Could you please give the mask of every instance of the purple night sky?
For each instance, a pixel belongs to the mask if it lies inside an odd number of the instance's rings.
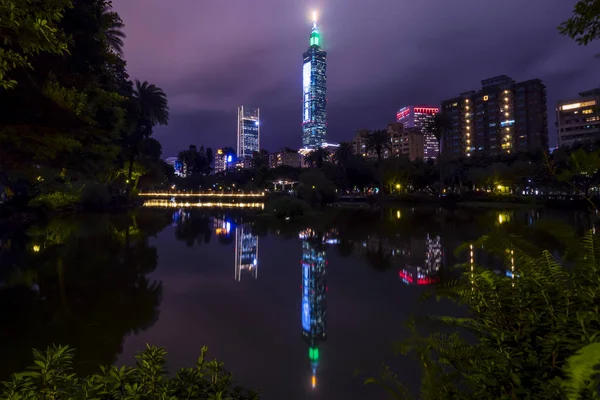
[[[518,81],[539,78],[547,85],[550,145],[555,145],[554,105],[558,99],[576,96],[578,92],[599,86],[598,45],[581,47],[558,33],[556,26],[570,16],[576,0],[321,0],[317,1],[301,0],[112,0],[126,26],[125,55],[131,77],[157,84],[167,93],[171,110],[170,126],[157,128],[155,137],[163,143],[163,156],[171,156],[191,144],[215,148],[236,145],[236,106],[261,107],[261,147],[273,151],[283,146],[298,148],[301,144],[301,85],[302,53],[307,50],[311,24],[311,9],[319,10],[319,25],[328,59],[328,142],[350,140],[358,128],[383,128],[394,119],[396,110],[402,106],[418,103],[437,104],[464,91],[479,88],[482,79],[505,74]]]

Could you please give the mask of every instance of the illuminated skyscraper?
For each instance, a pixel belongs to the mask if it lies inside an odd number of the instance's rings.
[[[396,119],[399,122],[403,124],[404,129],[415,128],[423,135],[423,145],[424,149],[423,154],[423,158],[428,159],[436,159],[439,153],[439,143],[435,136],[428,132],[428,128],[436,114],[440,113],[440,108],[431,106],[407,106],[402,108],[397,112]]]
[[[235,245],[235,281],[241,281],[241,275],[242,271],[249,271],[255,279],[257,279],[258,257],[258,236],[252,235],[250,226],[243,225],[236,227],[235,233],[236,238]]]
[[[303,102],[302,143],[304,148],[317,148],[322,146],[326,138],[327,123],[326,122],[326,59],[327,53],[321,48],[321,39],[320,34],[317,28],[316,13],[313,19],[313,26],[309,41],[309,48],[303,55]]]
[[[319,352],[318,343],[326,338],[326,294],[327,290],[325,278],[326,256],[326,250],[323,235],[317,234],[310,230],[300,232],[300,237],[302,241],[302,333],[309,345],[309,357],[311,364],[311,384],[314,389],[317,381],[316,374],[319,362]]]
[[[237,154],[238,160],[250,159],[252,157],[253,153],[259,151],[260,141],[260,126],[259,109],[247,108],[241,105],[238,109],[237,142]]]

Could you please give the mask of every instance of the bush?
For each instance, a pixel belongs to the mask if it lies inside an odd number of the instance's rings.
[[[54,346],[43,352],[33,350],[34,364],[29,367],[30,371],[14,374],[10,382],[4,382],[4,389],[0,397],[4,399],[51,399],[55,400],[88,399],[197,399],[201,400],[218,399],[244,400],[259,399],[258,393],[244,390],[233,385],[231,374],[224,371],[223,364],[215,360],[206,361],[205,356],[208,348],[202,348],[200,356],[194,368],[183,368],[173,377],[169,377],[165,367],[166,363],[166,353],[164,349],[150,346],[136,357],[135,367],[100,367],[100,373],[85,377],[78,377],[72,368],[74,350],[66,346]]]
[[[534,400],[585,399],[597,398],[600,379],[597,368],[600,363],[600,310],[598,304],[600,285],[600,235],[589,232],[580,239],[562,234],[568,249],[562,258],[556,259],[549,251],[536,248],[532,243],[517,237],[499,233],[485,237],[465,247],[473,260],[473,249],[482,248],[503,260],[508,271],[512,272],[512,278],[478,266],[471,261],[465,265],[466,269],[458,281],[445,284],[439,288],[438,295],[453,300],[467,309],[467,314],[461,318],[445,316],[434,319],[453,332],[422,335],[412,323],[413,338],[399,345],[400,352],[415,351],[422,364],[423,378],[421,388],[421,398],[434,399],[530,399]],[[398,390],[398,399],[407,394],[393,373],[386,369],[384,382],[371,379],[367,382],[392,383]]]
[[[288,197],[282,197],[274,200],[267,205],[267,210],[269,214],[279,219],[295,219],[303,217],[310,213],[311,209],[309,205],[304,201],[295,197]]]

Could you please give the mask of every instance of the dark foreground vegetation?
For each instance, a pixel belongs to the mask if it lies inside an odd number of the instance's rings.
[[[86,399],[178,399],[219,400],[223,399],[240,400],[255,400],[259,398],[258,392],[247,392],[242,387],[234,386],[231,374],[224,371],[223,364],[214,359],[206,360],[207,347],[202,348],[201,353],[194,367],[180,369],[175,376],[169,376],[166,366],[166,353],[162,348],[150,347],[136,357],[134,367],[121,367],[111,366],[101,367],[100,372],[84,377],[77,376],[73,368],[74,349],[53,346],[44,351],[33,350],[34,362],[28,371],[14,375],[12,381],[5,383],[5,387],[0,396],[5,399],[53,399],[57,400]]]

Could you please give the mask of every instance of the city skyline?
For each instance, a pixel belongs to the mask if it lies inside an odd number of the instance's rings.
[[[360,4],[350,7],[346,1],[333,0],[324,5],[318,5],[325,50],[329,53],[328,108],[328,141],[348,140],[359,128],[383,128],[402,105],[421,103],[435,105],[487,77],[506,74],[518,81],[540,78],[548,88],[548,110],[552,110],[559,99],[570,98],[580,92],[598,86],[598,80],[594,73],[593,47],[581,47],[558,33],[556,26],[570,15],[575,2],[552,1],[485,3],[466,1],[457,6],[436,2],[402,5],[382,0],[368,7]],[[293,2],[290,7],[268,1],[252,6],[243,4],[232,12],[225,10],[221,4],[210,0],[201,4],[184,0],[176,10],[151,0],[142,11],[121,0],[113,2],[126,26],[125,55],[131,77],[154,81],[167,92],[171,109],[170,126],[156,129],[156,137],[163,143],[165,155],[171,155],[193,143],[215,148],[235,142],[234,109],[240,104],[252,104],[261,108],[263,147],[272,150],[285,146],[299,148],[299,117],[301,106],[298,97],[302,87],[298,53],[304,50],[312,3]],[[145,21],[162,15],[168,27],[148,32]],[[237,26],[210,41],[203,40],[216,28],[217,20],[219,25]],[[450,34],[455,38],[450,45],[442,45],[442,38]],[[550,128],[550,146],[555,144],[556,136]],[[554,125],[555,116],[549,111],[549,127]],[[466,54],[482,54],[474,60]],[[155,57],[157,47],[164,55]],[[179,45],[170,46],[162,38]],[[430,13],[432,5],[440,12]],[[540,18],[532,19],[526,16],[536,14]],[[537,13],[542,5],[547,12]],[[177,21],[171,30],[171,21]],[[510,29],[504,28],[510,20]]]

